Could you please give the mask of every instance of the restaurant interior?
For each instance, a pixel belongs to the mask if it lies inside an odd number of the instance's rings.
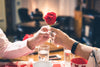
[[[22,41],[25,35],[28,34],[33,34],[37,32],[41,27],[47,25],[44,19],[45,14],[48,12],[55,12],[57,17],[56,20],[56,24],[54,25],[52,25],[52,27],[57,28],[61,30],[67,34],[72,38],[84,44],[85,45],[96,47],[100,48],[100,30],[99,32],[100,26],[100,1],[98,0],[0,0],[0,27],[4,32],[9,40],[9,41],[13,42],[18,41]],[[50,45],[50,55],[58,55],[62,57],[55,59],[56,61],[60,61],[64,60],[63,48],[64,47],[56,45],[58,46],[53,45],[55,44],[51,44],[48,42],[45,44]],[[14,60],[21,60],[26,61],[30,58],[34,59],[34,61],[38,61],[37,50],[36,48],[36,52],[33,53],[26,56],[24,56],[19,58],[13,59]],[[8,59],[7,59],[3,59],[0,61],[13,61]]]

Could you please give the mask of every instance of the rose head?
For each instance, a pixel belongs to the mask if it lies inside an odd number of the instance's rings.
[[[52,12],[48,12],[45,16],[44,18],[46,22],[48,25],[52,25],[55,24],[56,20],[56,13]]]

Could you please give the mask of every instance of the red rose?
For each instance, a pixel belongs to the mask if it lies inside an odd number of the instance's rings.
[[[28,38],[33,37],[33,34],[28,35],[30,34],[26,34],[23,39],[23,41],[27,39]]]
[[[52,25],[55,24],[56,20],[56,13],[52,12],[48,12],[45,16],[44,18],[46,22],[48,25]]]

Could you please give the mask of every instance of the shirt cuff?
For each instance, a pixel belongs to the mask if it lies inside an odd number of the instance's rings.
[[[29,52],[33,52],[34,48],[32,51],[27,45],[27,40],[24,40],[23,44],[24,42],[24,50]]]

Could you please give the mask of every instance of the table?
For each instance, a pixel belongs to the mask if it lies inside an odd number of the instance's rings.
[[[33,65],[37,62],[30,63],[32,62],[23,61],[19,61],[21,62],[15,62],[11,63],[13,62],[7,63],[8,62],[2,63],[0,63],[0,67],[33,67]],[[53,67],[65,67],[64,61],[52,61],[54,62],[49,62],[53,64]],[[69,65],[68,67],[70,67]]]
[[[59,61],[60,62],[61,60],[61,63],[64,59],[64,51],[62,49],[64,48],[60,46],[58,47],[55,45],[48,42],[45,42],[45,45],[49,45],[50,47],[50,51],[53,51],[49,53],[51,54],[48,55],[57,55],[57,54],[61,56],[61,59],[59,60],[50,60],[53,61],[57,61],[55,62]],[[17,62],[15,63],[20,62],[22,63],[27,62],[27,64],[30,60],[36,62],[38,61],[38,54],[28,54],[30,55],[20,57],[15,59],[5,60],[5,61],[9,62],[7,61]],[[0,62],[2,64],[6,64],[6,62],[2,62],[4,63]],[[37,49],[34,50],[37,51]],[[59,50],[60,49],[62,50]],[[56,50],[57,50],[57,51],[56,52]]]
[[[57,46],[52,43],[51,44],[48,40],[48,42],[46,42],[43,44],[50,46],[50,54],[48,55],[57,55],[57,54],[61,56],[61,60],[54,60],[57,61],[63,61],[64,59],[64,54],[63,47],[61,46]],[[18,60],[28,61],[30,58],[34,59],[34,61],[38,61],[38,54],[30,54],[30,55],[19,57],[21,58],[15,58]],[[38,51],[38,50],[37,46],[34,51],[34,53]]]
[[[22,67],[24,67],[26,64],[26,67],[27,67],[28,64],[28,67],[34,67],[32,65],[36,62],[38,61],[38,54],[33,55],[32,54],[18,58],[10,60],[14,62],[9,62],[11,63],[7,62],[0,62],[0,65],[6,65],[8,64],[12,65],[10,64],[15,65],[15,67],[19,67],[20,66],[18,65],[22,65]],[[64,51],[62,50],[63,51],[51,52],[50,55],[54,55],[57,54],[61,56],[61,59],[59,60],[50,60],[51,63],[53,63],[53,67],[65,67],[64,60]],[[69,65],[71,64],[67,64]],[[16,66],[17,64],[18,66]],[[67,66],[69,67],[71,66]],[[0,67],[1,67],[2,66],[0,66]]]
[[[30,67],[32,67],[32,62],[30,65],[30,60],[34,62],[33,63],[38,61],[38,55],[37,54],[35,55],[31,55],[33,54],[25,56],[18,58],[10,60],[14,62],[7,63],[9,62],[0,62],[0,65],[5,65],[9,64],[12,65],[10,64],[14,65],[20,65],[18,64],[23,65],[28,65]],[[50,55],[58,54],[62,57],[61,60],[54,60],[52,61],[53,65],[53,67],[61,67],[61,63],[65,61],[63,61],[64,59],[64,55],[63,57],[64,53],[63,51],[58,51],[56,52],[51,52]],[[17,60],[17,61],[16,62],[16,60]],[[18,61],[19,60],[21,61]],[[17,66],[15,66],[15,67],[16,67]],[[28,66],[26,66],[26,67],[27,67]]]
[[[24,56],[16,59],[14,60],[19,60],[28,61],[29,59],[33,59],[34,61],[38,61],[38,54],[34,55],[31,54],[31,55]],[[61,59],[59,60],[52,60],[55,61],[63,61],[64,59],[64,52],[63,51],[60,51],[56,52],[51,52],[50,55],[57,55],[57,54],[61,56]]]

